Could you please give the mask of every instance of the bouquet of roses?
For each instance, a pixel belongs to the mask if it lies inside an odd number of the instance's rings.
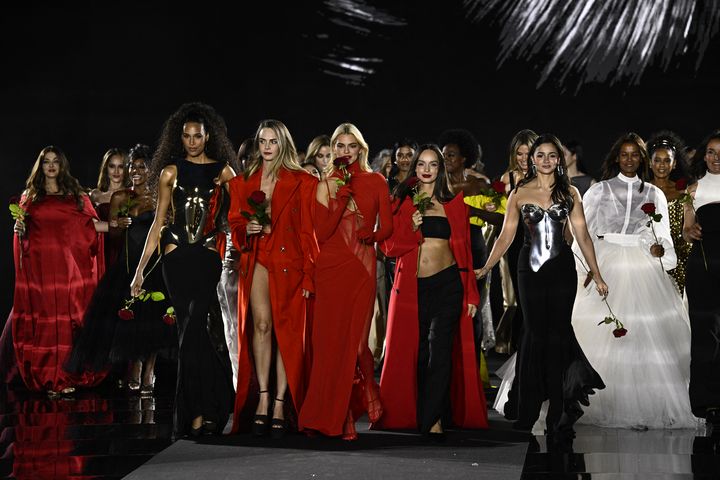
[[[662,218],[662,214],[656,213],[656,207],[654,203],[650,202],[642,205],[641,210],[648,215],[649,219],[646,226],[650,227],[656,244],[661,245],[656,235],[654,227],[654,222],[660,222]],[[662,262],[662,258],[658,257],[663,271],[665,270]]]
[[[9,205],[9,209],[13,220],[18,221],[24,224],[25,219],[28,215],[27,211],[24,207],[19,204],[21,203],[17,198],[12,198]],[[23,250],[21,246],[19,253],[19,267],[22,271],[22,262]],[[18,236],[21,237],[24,235],[19,233]]]
[[[412,203],[421,214],[424,215],[426,210],[430,208],[434,205],[431,200],[431,197],[425,192],[420,190],[420,181],[418,177],[415,176],[408,179],[407,185],[413,193],[412,198]]]
[[[347,169],[349,165],[349,161],[351,157],[346,156],[336,158],[333,162],[334,167],[342,173],[343,177],[335,179],[338,187],[345,185],[350,182],[351,176]]]
[[[491,201],[498,209],[501,205],[502,200],[505,196],[505,190],[506,186],[505,183],[499,180],[497,180],[492,182],[491,187],[483,194],[491,198]]]
[[[262,191],[258,190],[251,193],[247,200],[249,205],[253,208],[254,212],[242,211],[240,212],[247,220],[255,220],[261,225],[271,225],[271,220],[267,212],[268,204],[266,194]]]
[[[676,181],[676,189],[685,192],[677,199],[680,203],[689,205],[693,212],[695,214],[694,200],[692,196],[687,192],[687,181],[684,177]],[[701,252],[703,258],[704,264],[706,271],[708,270],[707,262],[705,254],[704,247],[702,240],[700,240],[700,244]]]

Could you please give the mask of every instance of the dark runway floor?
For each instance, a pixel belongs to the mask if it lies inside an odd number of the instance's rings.
[[[639,431],[578,426],[575,438],[550,442],[544,437],[513,431],[507,421],[494,412],[490,413],[490,429],[481,431],[450,431],[445,443],[432,443],[410,432],[369,432],[364,418],[359,423],[360,440],[351,443],[321,437],[311,438],[295,434],[278,441],[246,435],[204,437],[199,440],[170,441],[172,413],[173,365],[158,366],[158,380],[154,397],[143,398],[115,388],[110,383],[94,391],[77,392],[74,396],[51,400],[13,385],[0,392],[0,477],[42,479],[83,478],[164,478],[171,479],[194,478],[309,478],[392,478],[417,480],[426,478],[555,479],[720,479],[720,440],[704,436],[702,432],[675,430]],[[491,371],[498,367],[504,357],[492,355],[488,360]],[[488,389],[489,405],[495,390]]]

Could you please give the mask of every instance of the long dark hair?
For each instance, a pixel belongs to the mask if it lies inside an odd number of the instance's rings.
[[[688,178],[688,168],[685,151],[685,145],[682,139],[673,131],[665,130],[652,134],[647,143],[647,147],[649,159],[651,160],[655,150],[664,149],[671,151],[675,165],[674,169],[670,172],[669,179],[676,182],[679,178]],[[648,173],[650,179],[655,177],[650,167]]]
[[[205,152],[208,157],[221,163],[232,164],[235,156],[234,148],[227,135],[227,127],[223,118],[210,106],[203,103],[194,102],[181,105],[164,123],[157,149],[154,154],[149,179],[149,186],[153,191],[157,189],[157,185],[162,171],[166,166],[174,163],[180,158],[185,158],[186,154],[181,138],[184,124],[190,122],[202,124],[209,138],[205,145]]]
[[[622,145],[626,143],[634,144],[639,148],[641,159],[641,164],[636,172],[641,181],[639,189],[641,193],[644,189],[644,182],[648,177],[649,157],[646,145],[642,138],[634,132],[630,132],[618,138],[605,158],[602,167],[602,180],[606,180],[615,177],[620,173],[619,158],[620,152]]]
[[[573,208],[574,200],[570,190],[570,180],[567,174],[567,166],[563,146],[559,138],[552,134],[545,133],[538,136],[530,148],[528,156],[528,169],[525,177],[516,185],[515,192],[520,187],[527,184],[532,180],[537,177],[537,172],[533,158],[535,151],[543,144],[552,144],[557,150],[559,159],[557,167],[554,172],[554,183],[551,195],[551,199],[554,204],[565,204],[570,212]]]
[[[109,190],[110,180],[108,173],[108,167],[110,159],[114,156],[120,156],[124,167],[123,171],[122,188],[128,187],[131,184],[127,170],[128,159],[127,155],[123,149],[114,147],[106,151],[103,157],[98,178],[97,189],[102,192],[106,192]]]
[[[705,138],[704,138],[702,142],[697,148],[689,169],[693,180],[696,181],[705,176],[707,172],[707,165],[705,161],[705,156],[708,144],[713,140],[720,140],[720,130],[715,130]]]
[[[60,193],[65,196],[70,195],[74,196],[79,210],[83,210],[83,203],[82,196],[84,192],[78,180],[71,175],[69,164],[67,158],[60,148],[52,145],[46,147],[41,150],[26,182],[26,190],[25,192],[28,204],[42,200],[47,194],[45,187],[45,176],[43,172],[42,165],[46,155],[51,152],[56,154],[60,163],[59,172],[57,182]]]
[[[416,151],[410,169],[408,177],[402,182],[396,186],[393,192],[393,196],[399,200],[396,212],[408,196],[412,197],[412,188],[410,184],[416,181],[410,179],[417,178],[416,169],[420,154],[427,150],[433,151],[438,159],[439,165],[438,174],[434,184],[433,195],[442,203],[446,203],[454,198],[454,194],[451,192],[445,169],[444,158],[440,149],[436,144],[423,144]]]

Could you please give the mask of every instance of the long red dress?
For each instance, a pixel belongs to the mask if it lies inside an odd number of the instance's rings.
[[[70,386],[94,386],[104,378],[105,374],[88,372],[76,375],[65,372],[62,366],[73,345],[73,334],[82,323],[84,312],[104,271],[103,237],[95,231],[93,220],[98,218],[88,197],[82,195],[83,209],[79,211],[74,196],[48,196],[27,206],[26,235],[14,238],[15,282],[13,310],[11,314],[13,343],[19,372],[28,388],[35,391],[48,390],[59,391]]]
[[[265,242],[267,267],[269,276],[269,293],[271,302],[273,329],[286,372],[293,407],[298,413],[304,399],[306,382],[304,353],[307,301],[302,295],[302,288],[314,293],[313,278],[316,258],[318,249],[311,217],[311,209],[317,184],[316,178],[305,172],[281,169],[271,200],[271,232]],[[254,401],[248,401],[248,395],[254,375],[254,365],[252,361],[252,340],[253,324],[249,302],[252,280],[258,252],[258,236],[248,237],[246,233],[247,219],[239,212],[244,211],[253,212],[247,200],[251,193],[260,189],[262,172],[258,171],[246,179],[242,175],[234,178],[229,182],[231,202],[228,218],[232,232],[233,243],[241,254],[239,265],[238,309],[239,319],[239,351],[229,353],[239,355],[237,390],[235,400],[233,432],[250,427],[246,421],[248,409],[254,410]]]
[[[358,418],[364,407],[363,399],[367,388],[377,388],[373,375],[373,360],[367,344],[370,322],[374,306],[376,283],[376,253],[371,241],[382,241],[392,233],[392,216],[386,181],[380,174],[364,172],[357,161],[347,168],[351,176],[350,183],[354,193],[347,207],[339,212],[342,207],[337,199],[328,198],[328,208],[315,200],[315,225],[320,247],[316,265],[315,280],[316,292],[312,331],[312,365],[308,390],[299,418],[299,428],[312,430],[331,436],[341,435],[349,407],[353,406],[353,418]],[[379,213],[380,228],[372,233],[369,245],[359,240],[358,235],[360,229],[372,231]],[[341,174],[336,172],[329,179],[340,178]],[[363,372],[356,376],[356,366]]]
[[[379,422],[373,423],[373,428],[384,429],[417,429],[416,409],[418,392],[417,381],[419,332],[417,270],[419,249],[423,239],[420,229],[413,233],[411,217],[415,208],[407,197],[393,217],[394,227],[392,236],[379,246],[388,257],[397,257],[395,276],[389,306],[385,358],[380,384],[381,396],[384,412]],[[451,230],[449,245],[459,269],[464,290],[463,311],[453,345],[450,395],[453,424],[463,428],[487,428],[487,408],[475,350],[472,319],[467,313],[467,304],[479,305],[479,296],[472,269],[472,259],[467,208],[461,192],[451,201],[443,205]]]

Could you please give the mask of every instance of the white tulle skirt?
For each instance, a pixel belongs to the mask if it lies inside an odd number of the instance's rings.
[[[608,303],[627,330],[626,336],[616,339],[612,333],[614,324],[597,326],[608,314],[608,309],[596,292],[592,283],[585,289],[580,282],[574,307],[572,324],[579,343],[590,363],[605,381],[606,388],[596,393],[578,422],[608,427],[655,428],[697,428],[701,423],[691,412],[688,391],[690,359],[690,331],[688,314],[670,276],[662,270],[659,260],[646,254],[639,245],[621,245],[605,241],[596,242],[596,252],[600,270],[609,288]]]

